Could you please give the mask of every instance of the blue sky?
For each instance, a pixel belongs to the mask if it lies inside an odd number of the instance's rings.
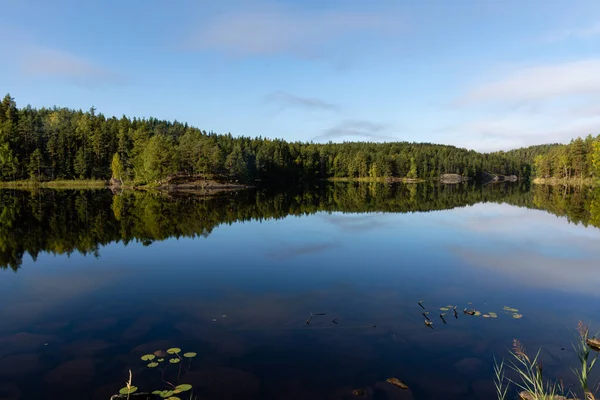
[[[572,137],[600,134],[600,0],[395,0],[318,0],[124,1],[83,2],[72,0],[1,0],[0,91],[11,93],[19,105],[48,106],[55,105],[86,109],[93,105],[105,115],[175,119],[215,132],[321,142],[351,140],[389,141],[394,140],[438,142],[485,151],[549,142],[568,142]]]

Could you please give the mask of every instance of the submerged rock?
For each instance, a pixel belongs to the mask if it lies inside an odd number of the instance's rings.
[[[585,340],[587,344],[592,350],[599,351],[600,351],[600,339],[596,338],[589,338]]]
[[[523,391],[519,393],[519,398],[522,400],[536,400],[537,398],[531,393],[527,391]],[[550,397],[547,398],[550,400],[573,400],[561,395],[556,395],[550,399]]]
[[[402,389],[409,389],[409,387],[404,383],[398,379],[396,378],[389,378],[385,380],[387,382]]]
[[[360,389],[356,389],[352,390],[352,394],[355,396],[365,396],[367,393],[365,389],[359,388]]]

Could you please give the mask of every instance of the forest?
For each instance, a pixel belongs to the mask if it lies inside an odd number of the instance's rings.
[[[193,176],[217,176],[246,183],[266,182],[275,184],[333,178],[383,178],[436,179],[444,173],[454,173],[477,181],[487,174],[515,175],[522,179],[538,176],[583,177],[591,178],[600,176],[600,138],[577,139],[569,145],[548,144],[503,152],[483,153],[451,146],[427,143],[394,142],[388,143],[359,142],[329,143],[323,144],[285,141],[280,139],[254,138],[208,132],[181,122],[147,119],[106,117],[93,107],[86,111],[55,107],[35,109],[30,106],[19,108],[12,96],[6,95],[0,104],[0,181],[33,180],[39,181],[89,179],[107,180],[112,178],[137,184],[157,182],[177,174]]]
[[[569,222],[600,227],[600,189],[591,189],[587,187],[535,185],[531,189],[527,183],[499,183],[482,186],[443,185],[432,183],[413,185],[345,182],[325,183],[315,185],[300,185],[292,190],[254,190],[225,195],[206,197],[178,193],[168,194],[151,191],[124,191],[116,196],[107,190],[0,190],[0,227],[0,268],[20,269],[24,254],[28,254],[35,260],[40,253],[63,254],[76,253],[98,255],[101,247],[113,242],[140,242],[146,245],[172,237],[208,237],[218,225],[244,221],[281,219],[289,215],[300,216],[321,212],[353,212],[357,213],[380,212],[406,213],[449,209],[484,202],[506,203],[517,206],[543,210],[558,216],[566,216]]]

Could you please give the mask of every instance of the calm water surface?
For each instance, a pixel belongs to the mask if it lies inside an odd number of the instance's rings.
[[[164,389],[159,368],[150,369],[139,357],[156,350],[177,347],[197,353],[188,372],[182,371],[179,382],[192,384],[199,399],[352,399],[351,389],[366,388],[375,399],[493,399],[493,356],[504,358],[516,337],[533,353],[541,346],[545,372],[569,385],[575,382],[569,369],[577,360],[570,350],[576,323],[582,318],[598,330],[600,266],[599,198],[593,191],[507,186],[462,189],[427,186],[333,185],[284,193],[251,192],[210,198],[101,191],[1,191],[0,281],[0,399],[107,399],[122,387],[131,368],[136,385],[145,390]],[[498,313],[497,319],[445,313],[446,325],[438,316],[446,304]],[[398,377],[411,387],[404,392],[383,382],[390,377]],[[435,329],[426,328],[418,301],[423,300]],[[177,365],[168,366],[164,380],[176,381],[180,371]],[[524,317],[516,320],[502,310],[504,306],[516,307]]]

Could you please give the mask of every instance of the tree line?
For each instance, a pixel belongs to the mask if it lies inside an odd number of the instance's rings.
[[[107,190],[44,190],[26,191],[0,190],[0,268],[19,269],[26,252],[35,260],[40,253],[65,254],[76,253],[98,255],[101,247],[114,242],[129,243],[133,241],[149,245],[153,242],[173,237],[208,237],[218,225],[243,221],[279,219],[292,215],[299,216],[322,212],[423,212],[461,207],[482,202],[496,202],[543,210],[559,216],[566,216],[570,222],[600,227],[600,189],[535,185],[530,189],[527,183],[508,184],[500,183],[486,186],[425,184],[407,185],[372,183],[332,183],[315,185],[300,185],[292,190],[258,190],[242,191],[236,194],[208,197],[179,194],[166,195],[158,192],[138,191],[125,191],[119,195],[113,195]]]
[[[352,142],[322,144],[299,142],[289,142],[279,139],[241,137],[205,131],[177,121],[167,121],[150,118],[146,119],[106,117],[93,107],[86,111],[55,107],[35,109],[30,106],[19,108],[11,95],[6,95],[0,104],[0,180],[110,179],[111,177],[140,184],[160,181],[176,174],[215,176],[243,182],[294,182],[337,177],[342,178],[413,178],[432,179],[446,173],[452,173],[475,179],[481,178],[484,173],[511,175],[528,178],[532,175],[534,158],[539,155],[544,156],[558,145],[534,146],[509,152],[482,153],[452,146],[424,143],[396,142],[392,143]]]
[[[592,180],[600,178],[600,136],[595,137],[588,135],[585,139],[579,138],[572,140],[568,145],[558,145],[554,146],[544,153],[535,156],[533,162],[536,177],[545,179],[552,178],[570,180]]]

